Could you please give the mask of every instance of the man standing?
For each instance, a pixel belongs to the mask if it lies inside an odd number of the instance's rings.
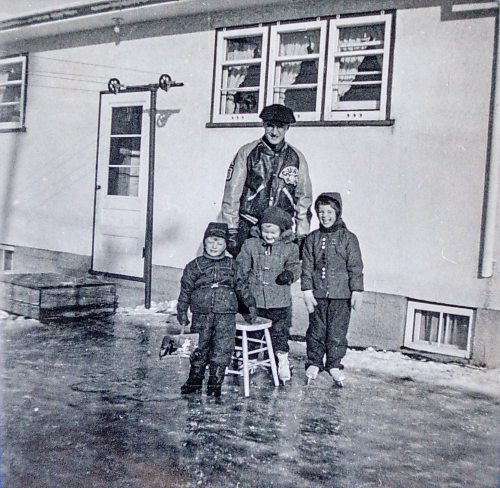
[[[280,103],[264,107],[260,115],[263,122],[264,136],[260,139],[247,144],[240,148],[229,167],[227,175],[221,211],[222,219],[229,227],[228,251],[234,256],[238,254],[253,225],[257,224],[266,208],[276,206],[290,214],[295,223],[295,232],[299,248],[309,231],[311,216],[312,190],[307,163],[302,153],[285,141],[285,136],[290,124],[295,122],[293,111]]]

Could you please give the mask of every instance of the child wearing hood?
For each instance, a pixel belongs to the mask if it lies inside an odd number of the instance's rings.
[[[347,350],[347,333],[352,309],[356,311],[361,307],[363,287],[363,263],[357,236],[348,230],[341,217],[342,211],[342,201],[339,193],[322,193],[317,199],[314,206],[320,224],[319,228],[308,235],[304,244],[302,260],[301,288],[304,294],[304,299],[309,315],[309,327],[306,333],[306,345],[307,351],[306,374],[308,381],[315,379],[320,371],[326,370],[332,377],[335,384],[341,388],[344,381],[342,360]]]
[[[181,288],[177,308],[177,319],[181,326],[189,325],[187,312],[190,307],[192,314],[191,332],[199,334],[199,344],[190,357],[190,370],[188,379],[181,389],[181,394],[188,394],[201,391],[205,374],[206,367],[209,366],[209,375],[206,395],[220,397],[226,368],[229,364],[235,347],[236,319],[239,298],[247,307],[254,307],[255,302],[249,293],[246,284],[242,282],[240,287],[237,283],[236,261],[225,254],[228,237],[228,228],[226,223],[211,222],[204,233],[203,245],[204,249],[203,255],[196,258],[186,265],[181,280]]]
[[[294,242],[294,235],[292,231],[292,219],[288,213],[277,207],[269,207],[264,211],[258,226],[252,229],[253,236],[245,241],[237,258],[239,280],[249,283],[250,291],[256,302],[256,309],[250,309],[251,315],[263,317],[272,321],[270,332],[273,348],[277,357],[279,378],[284,383],[291,378],[290,366],[288,357],[289,349],[288,341],[292,315],[291,284],[300,278],[299,246]]]

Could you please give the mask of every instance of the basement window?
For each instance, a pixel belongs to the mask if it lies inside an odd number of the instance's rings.
[[[27,68],[27,54],[13,57],[0,58],[0,131],[6,131],[21,130],[25,128],[25,108],[26,90]]]
[[[13,264],[14,248],[7,246],[0,246],[0,270],[4,273],[9,273],[13,272]]]
[[[412,349],[465,358],[469,358],[471,354],[470,345],[474,314],[473,309],[409,301],[407,315],[404,342],[404,346]]]

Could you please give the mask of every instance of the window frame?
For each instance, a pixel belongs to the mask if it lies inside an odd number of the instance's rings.
[[[408,301],[404,340],[404,347],[421,351],[435,353],[469,359],[471,355],[472,334],[475,318],[475,311],[474,309],[415,301]],[[443,319],[444,314],[451,314],[468,318],[467,346],[466,350],[455,347],[441,344],[440,341]],[[437,336],[438,344],[429,344],[422,341],[414,341],[415,326],[414,325],[415,315],[417,311],[434,312],[439,313],[439,320]]]
[[[368,121],[387,120],[388,116],[389,81],[391,53],[392,25],[393,13],[380,13],[382,14],[330,19],[329,27],[329,50],[327,62],[327,69],[324,100],[325,100],[323,120],[332,121],[345,121],[349,120],[358,121],[364,120]],[[330,108],[333,104],[333,86],[338,77],[340,63],[335,59],[343,57],[338,49],[338,33],[340,28],[376,25],[384,23],[384,46],[381,50],[383,55],[380,105],[378,109],[355,108],[356,103],[362,107],[363,102],[340,102],[345,103],[346,109],[340,109],[334,110]],[[349,110],[346,105],[352,103],[353,108]]]
[[[269,105],[275,103],[274,96],[275,80],[277,64],[282,61],[302,59],[318,59],[318,80],[316,84],[316,111],[306,112],[293,111],[297,121],[319,121],[321,118],[323,94],[324,71],[326,42],[327,20],[317,20],[315,21],[309,21],[271,25],[270,32],[270,50],[268,62],[266,67],[268,75],[266,103]],[[280,40],[280,35],[284,33],[292,33],[316,29],[320,29],[319,49],[318,54],[295,56],[279,56]]]
[[[213,88],[212,120],[216,123],[235,123],[260,122],[258,115],[264,107],[265,101],[265,83],[267,71],[268,47],[268,42],[269,30],[267,26],[257,26],[259,27],[241,28],[217,31],[216,39],[215,72]],[[256,36],[262,34],[262,49],[260,61],[261,67],[259,85],[258,89],[259,93],[259,101],[256,113],[230,114],[223,114],[219,112],[222,105],[222,90],[228,90],[222,87],[224,66],[234,64],[248,64],[243,62],[239,63],[226,60],[226,56],[227,40],[248,36]]]
[[[17,54],[19,55],[8,56],[0,58],[0,65],[21,63],[21,78],[22,79],[3,83],[0,82],[0,86],[4,86],[21,85],[21,93],[19,102],[4,102],[0,99],[0,107],[15,104],[19,104],[19,108],[20,118],[19,122],[0,122],[0,132],[22,131],[25,130],[26,95],[27,89],[28,54]]]
[[[340,14],[333,16],[319,16],[314,19],[282,21],[276,21],[251,27],[227,27],[216,29],[210,121],[205,124],[207,128],[230,127],[256,127],[262,125],[258,115],[264,106],[273,103],[273,82],[275,74],[278,34],[282,32],[296,32],[316,24],[321,26],[318,71],[318,86],[315,112],[295,112],[297,127],[332,126],[393,126],[394,120],[390,118],[392,81],[392,65],[394,57],[394,36],[397,10],[392,10],[350,14]],[[378,110],[330,110],[333,92],[330,88],[334,79],[334,64],[332,60],[333,40],[338,26],[373,25],[385,23],[380,104]],[[253,33],[262,34],[262,50],[259,95],[259,106],[256,114],[218,114],[221,102],[220,93],[224,47],[224,39],[241,37]]]
[[[0,245],[0,274],[11,274],[15,273],[14,268],[14,251],[15,251],[14,247],[5,245]],[[5,267],[6,262],[6,258],[7,252],[11,257],[10,261],[11,263],[11,268],[7,270]]]

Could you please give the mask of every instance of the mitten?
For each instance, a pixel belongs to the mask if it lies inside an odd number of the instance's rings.
[[[351,307],[354,311],[358,311],[361,307],[363,299],[363,296],[361,291],[353,291],[351,297]]]
[[[294,282],[294,277],[293,273],[289,270],[285,270],[277,276],[276,281],[275,279],[276,284],[281,285],[290,285]]]
[[[302,293],[304,294],[304,299],[306,306],[307,309],[310,314],[314,312],[315,306],[317,306],[317,302],[313,294],[313,290],[306,290]]]
[[[177,305],[177,319],[179,324],[184,327],[190,324],[189,323],[189,322],[187,313],[189,305],[187,303],[179,301]]]

